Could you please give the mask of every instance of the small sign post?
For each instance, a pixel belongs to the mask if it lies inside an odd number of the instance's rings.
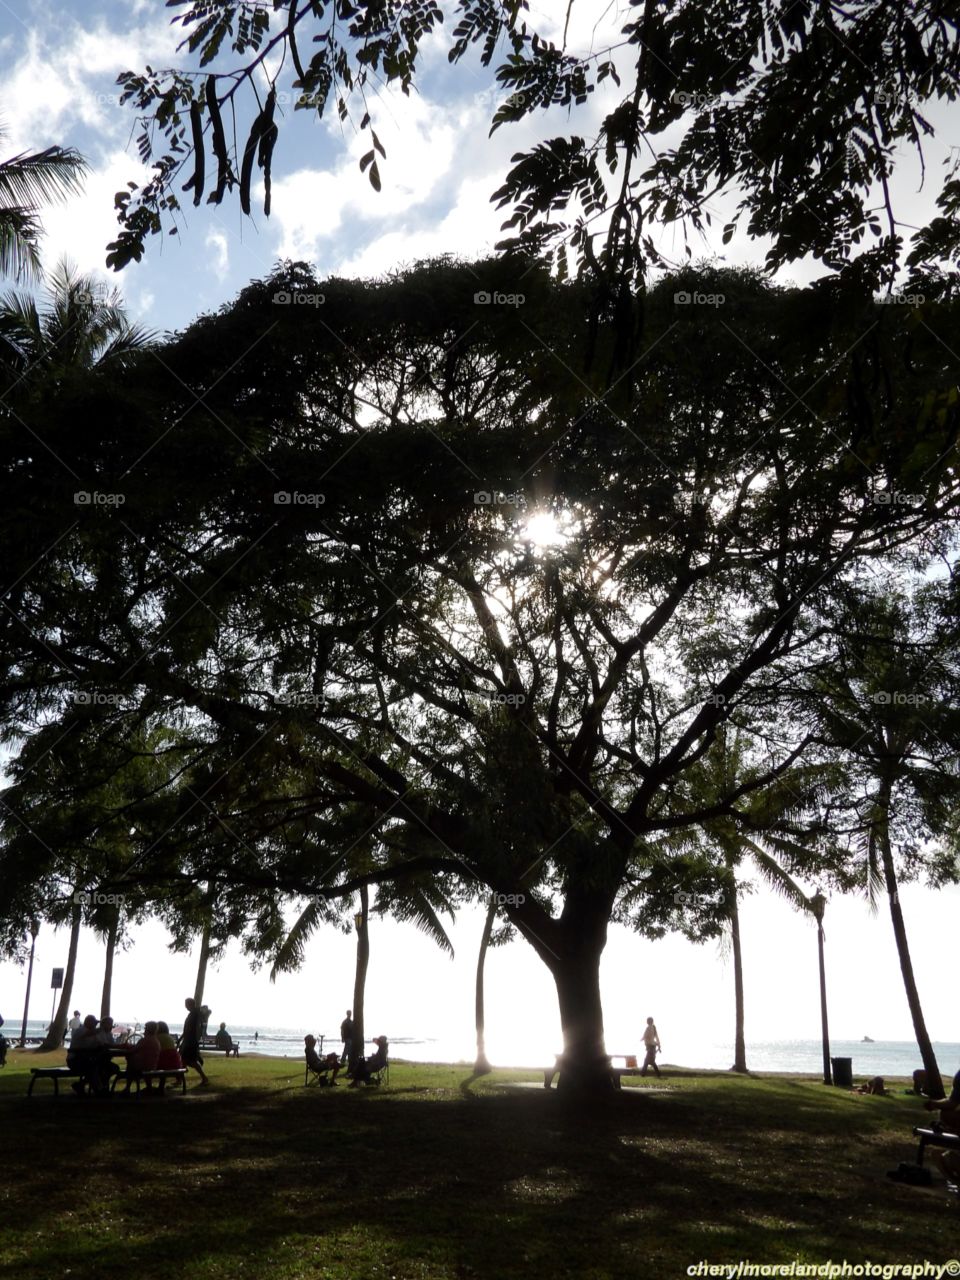
[[[53,968],[52,973],[51,987],[54,993],[52,997],[51,1018],[51,1028],[53,1023],[56,1003],[56,991],[63,987],[64,968]]]

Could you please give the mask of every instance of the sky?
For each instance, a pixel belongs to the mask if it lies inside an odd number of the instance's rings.
[[[301,115],[283,132],[274,157],[273,217],[243,219],[236,201],[187,209],[179,237],[153,237],[144,260],[116,276],[104,268],[105,246],[116,234],[113,194],[145,175],[136,155],[134,113],[119,105],[118,72],[176,62],[169,12],[161,0],[89,0],[70,6],[42,0],[0,0],[0,118],[4,123],[3,155],[69,144],[84,153],[92,168],[83,194],[45,212],[44,262],[50,267],[64,254],[80,269],[121,288],[131,317],[159,331],[182,329],[197,315],[217,308],[284,257],[305,258],[323,275],[373,276],[442,252],[473,257],[491,253],[504,216],[489,201],[513,154],[539,135],[540,121],[486,133],[501,92],[475,58],[449,68],[443,36],[425,46],[419,88],[409,99],[388,91],[373,106],[374,124],[387,151],[379,196],[356,165],[369,141],[342,130],[335,118],[318,123]],[[646,1014],[656,1015],[667,1060],[696,1062],[697,1044],[732,1038],[732,966],[713,942],[697,947],[677,937],[652,944],[614,926],[604,958],[603,985],[609,1049],[635,1049]],[[456,956],[451,962],[410,926],[373,922],[367,1033],[443,1037],[447,1057],[471,1056],[473,970],[482,917],[467,911],[454,929]],[[760,889],[742,907],[748,1039],[813,1038],[819,1034],[815,930],[784,904]],[[351,997],[354,940],[329,932],[316,935],[303,970],[272,983],[235,951],[210,973],[206,997],[217,1021],[334,1031]],[[885,904],[875,916],[861,899],[831,902],[827,922],[832,1031],[839,1038],[910,1039],[911,1029]],[[524,942],[493,951],[488,962],[489,1050],[494,1061],[538,1061],[560,1046],[556,1001],[547,970]],[[942,1040],[960,1040],[955,986],[945,941],[957,918],[960,891],[907,886],[902,896],[931,1034]],[[114,1008],[117,1018],[179,1017],[183,996],[192,992],[195,957],[168,955],[162,929],[155,923],[137,930],[133,949],[117,957]],[[894,188],[899,214],[916,226],[931,216],[936,182],[921,190],[916,162],[906,156]],[[575,4],[570,40],[597,49],[617,34],[616,5]],[[66,938],[45,927],[38,940],[33,1018],[49,1017],[49,969],[65,962]],[[84,1011],[98,1009],[102,961],[95,939],[83,936],[75,1001]],[[935,172],[957,140],[956,120],[935,106],[929,114],[940,136],[926,146],[927,169]],[[0,963],[0,1010],[11,1025],[22,1009],[24,976],[15,965]],[[530,21],[549,37],[560,36],[567,3],[533,2]],[[764,246],[737,235],[720,255],[727,263],[762,262]],[[601,88],[577,117],[577,129],[588,135],[611,100]],[[719,234],[731,205],[714,208],[716,241],[694,244],[695,254],[720,253]],[[665,252],[681,257],[683,239],[671,229],[658,239]],[[788,277],[802,283],[821,274],[813,264],[792,266]]]

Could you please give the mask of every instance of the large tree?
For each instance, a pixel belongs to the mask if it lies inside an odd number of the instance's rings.
[[[343,898],[370,884],[432,873],[501,893],[507,919],[547,963],[556,983],[565,1048],[561,1087],[608,1085],[598,973],[609,920],[632,883],[651,869],[662,836],[730,815],[793,769],[818,736],[779,712],[823,640],[822,605],[856,565],[948,550],[960,492],[953,466],[957,409],[938,397],[956,383],[956,369],[937,334],[953,304],[929,304],[919,328],[909,311],[823,290],[775,290],[747,273],[704,271],[668,279],[647,297],[648,350],[633,377],[606,391],[585,362],[591,308],[580,285],[556,286],[531,264],[503,261],[463,269],[439,262],[377,286],[315,279],[302,267],[285,268],[182,336],[135,376],[148,413],[131,425],[109,409],[111,466],[129,470],[127,502],[31,571],[19,594],[23,626],[10,635],[13,704],[40,683],[47,715],[77,675],[118,691],[118,716],[181,718],[193,745],[189,781],[143,803],[138,817],[153,835],[143,878],[176,888],[219,877],[240,918],[252,894],[263,910],[244,917],[254,930],[281,927],[281,893]],[[707,803],[685,784],[729,718],[740,717],[757,738],[757,767]],[[349,873],[344,855],[374,829],[386,860],[367,873]],[[475,290],[506,293],[524,266],[524,305],[476,309]],[[43,437],[70,459],[90,441],[73,441],[55,404]],[[99,570],[63,586],[57,558],[76,554]],[[873,500],[897,489],[923,498],[894,505]],[[175,497],[167,510],[152,495],[162,479]],[[609,353],[618,335],[602,325],[596,341]]]

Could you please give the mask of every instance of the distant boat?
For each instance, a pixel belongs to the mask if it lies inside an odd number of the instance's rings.
[[[875,1041],[870,1037],[865,1035],[862,1040],[862,1043],[874,1043]]]

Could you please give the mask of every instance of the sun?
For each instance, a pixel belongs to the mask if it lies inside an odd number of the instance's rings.
[[[531,543],[538,548],[556,547],[564,542],[567,536],[562,529],[556,516],[548,511],[540,511],[532,514],[525,523],[523,531],[523,540]]]

